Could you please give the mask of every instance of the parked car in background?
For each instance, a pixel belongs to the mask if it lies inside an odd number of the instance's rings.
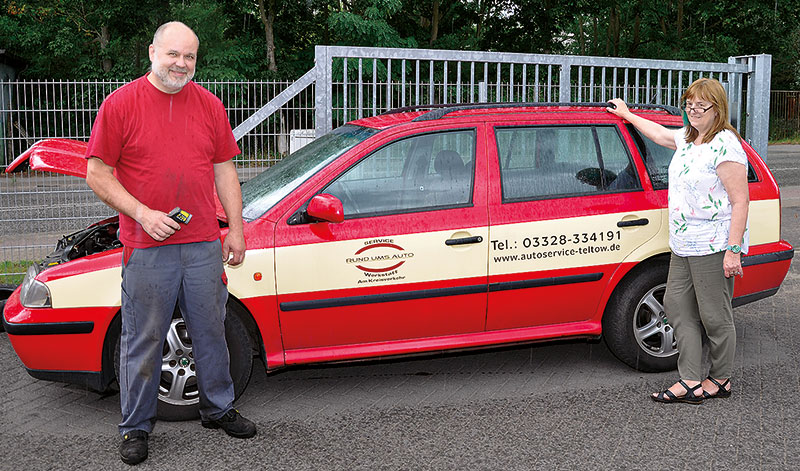
[[[616,357],[642,372],[674,369],[677,352],[672,329],[662,309],[668,263],[667,170],[672,151],[656,146],[625,122],[605,111],[606,103],[589,104],[482,104],[441,107],[426,111],[404,109],[353,121],[318,139],[242,185],[247,253],[243,265],[226,268],[230,294],[226,327],[236,394],[241,394],[247,385],[254,357],[260,357],[268,371],[304,364],[404,355],[571,338],[596,339],[602,336]],[[22,285],[8,298],[2,318],[12,344],[31,376],[76,383],[101,391],[113,384],[118,363],[121,255],[116,216],[60,239],[52,255],[30,267]],[[743,260],[744,276],[735,280],[735,306],[776,294],[789,268],[794,248],[780,237],[780,192],[767,166],[745,142],[749,163],[751,250]],[[197,413],[198,395],[189,333],[177,307],[164,349],[159,408],[161,418],[189,418]],[[85,143],[65,140],[42,141],[9,166],[8,172],[25,166],[85,176]],[[636,113],[667,126],[680,127],[683,121],[674,107],[634,106]],[[218,210],[222,237],[226,234],[225,214]]]

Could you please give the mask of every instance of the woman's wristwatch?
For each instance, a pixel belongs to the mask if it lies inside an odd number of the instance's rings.
[[[741,248],[740,245],[736,244],[732,245],[728,245],[726,248],[726,250],[730,251],[735,254],[737,254],[741,252]]]

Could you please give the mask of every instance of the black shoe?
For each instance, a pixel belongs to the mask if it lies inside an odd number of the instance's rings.
[[[201,420],[202,427],[213,429],[221,428],[230,436],[237,438],[250,438],[257,434],[256,425],[251,421],[241,416],[237,410],[231,409],[221,417],[215,420]]]
[[[148,433],[141,430],[134,430],[123,435],[119,450],[122,461],[129,465],[135,465],[145,460],[148,456]]]

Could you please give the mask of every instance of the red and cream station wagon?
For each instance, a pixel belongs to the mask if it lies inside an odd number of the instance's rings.
[[[606,103],[586,104],[484,104],[449,106],[422,111],[405,109],[354,121],[321,137],[243,185],[245,233],[248,248],[244,264],[226,268],[230,293],[226,326],[237,395],[244,391],[256,353],[270,371],[301,364],[370,358],[566,338],[604,338],[612,352],[625,363],[644,372],[675,368],[677,346],[662,307],[668,262],[667,169],[672,153],[641,136],[627,123],[605,111]],[[2,318],[12,344],[31,375],[40,378],[78,383],[103,391],[115,380],[119,331],[121,252],[115,216],[63,238],[48,258],[30,268],[21,287],[8,299]],[[736,279],[734,305],[741,305],[775,294],[789,269],[794,248],[780,237],[780,191],[760,156],[744,143],[749,159],[750,251],[743,260],[745,275]],[[159,414],[168,419],[195,415],[198,401],[189,334],[177,308],[165,347]],[[62,140],[41,141],[15,161],[6,171],[29,167],[85,176],[84,143]],[[635,112],[666,126],[681,127],[682,120],[676,108],[640,104]],[[224,215],[219,211],[222,237],[226,234]]]

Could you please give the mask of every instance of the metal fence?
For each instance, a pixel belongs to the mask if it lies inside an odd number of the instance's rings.
[[[791,139],[796,140],[800,140],[800,91],[789,91],[781,90],[771,92],[770,121],[770,140],[786,140]]]
[[[715,63],[458,51],[317,46],[314,68],[293,83],[249,82],[221,82],[201,83],[223,100],[243,154],[236,158],[241,178],[245,181],[286,154],[293,131],[313,130],[317,137],[352,119],[379,114],[385,110],[412,105],[473,102],[556,102],[605,101],[617,95],[630,102],[679,105],[679,96],[692,81],[701,77],[714,77],[725,85],[733,110],[732,122],[764,156],[767,142],[771,56],[766,55],[733,57],[726,63]],[[112,212],[97,200],[81,179],[30,172],[17,176],[0,175],[0,263],[39,259],[51,249],[57,237],[83,227]],[[104,97],[123,82],[33,82],[0,82],[0,136],[2,168],[36,140],[55,136],[87,140],[94,117]],[[0,265],[0,284],[6,273],[20,271]]]

